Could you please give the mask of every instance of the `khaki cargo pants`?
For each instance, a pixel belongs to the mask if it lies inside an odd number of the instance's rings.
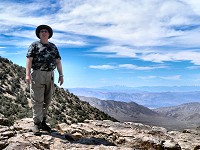
[[[46,117],[47,113],[48,105],[49,107],[54,91],[54,72],[52,71],[46,71],[36,70],[32,70],[31,77],[32,75],[31,93],[32,105],[33,119],[34,123],[38,123],[42,122],[43,118]]]

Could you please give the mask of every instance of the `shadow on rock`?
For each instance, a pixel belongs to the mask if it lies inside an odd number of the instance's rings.
[[[94,137],[90,138],[82,138],[77,141],[74,141],[77,143],[89,145],[98,145],[113,146],[117,146],[115,144],[108,141],[104,139],[99,138],[95,138]]]

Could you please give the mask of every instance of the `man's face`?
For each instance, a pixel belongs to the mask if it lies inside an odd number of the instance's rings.
[[[42,29],[41,31],[40,29],[39,37],[40,35],[40,39],[48,39],[49,37],[49,33],[47,29]]]

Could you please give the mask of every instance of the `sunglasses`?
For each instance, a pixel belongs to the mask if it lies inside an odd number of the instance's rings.
[[[48,33],[48,30],[40,30],[41,33],[45,33],[43,32]]]

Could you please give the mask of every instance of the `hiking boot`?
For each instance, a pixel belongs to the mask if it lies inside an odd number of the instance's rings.
[[[51,128],[46,124],[46,119],[43,119],[43,120],[40,125],[40,129],[45,130],[43,131],[51,132]]]
[[[39,130],[40,124],[35,124],[35,122],[32,130],[34,135],[39,136],[41,135],[40,128]]]

